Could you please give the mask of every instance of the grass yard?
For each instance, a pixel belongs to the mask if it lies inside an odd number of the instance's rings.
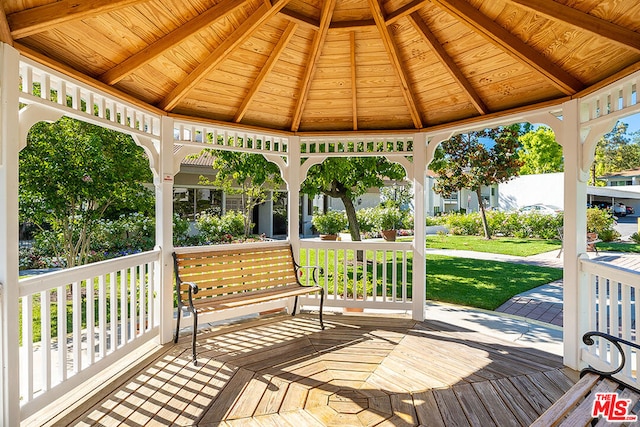
[[[610,251],[615,252],[636,253],[640,253],[640,244],[632,243],[610,242],[601,242],[597,243],[597,247],[598,251]]]
[[[562,278],[562,269],[510,263],[433,255],[427,255],[427,299],[451,303],[490,310],[494,310],[513,296],[520,293]]]
[[[561,245],[560,240],[549,240],[522,238],[502,237],[495,237],[488,241],[482,237],[476,236],[442,235],[429,235],[426,239],[426,248],[443,249],[465,250],[492,253],[516,256],[529,256],[560,249]]]

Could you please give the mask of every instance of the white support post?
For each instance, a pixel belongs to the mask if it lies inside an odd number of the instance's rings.
[[[171,341],[174,326],[173,281],[173,261],[172,257],[173,247],[173,190],[174,174],[173,133],[173,120],[169,117],[162,117],[161,132],[159,147],[159,161],[157,173],[154,179],[156,196],[156,245],[161,248],[161,257],[160,290],[159,294],[160,308],[159,340],[161,344]]]
[[[20,424],[19,342],[18,331],[19,271],[18,248],[19,243],[18,230],[18,185],[19,133],[19,53],[9,45],[0,42],[0,285],[0,338],[2,349],[0,356],[2,365],[0,395],[0,424],[6,426],[16,426]]]
[[[292,245],[294,255],[299,262],[298,257],[300,246],[299,221],[299,214],[300,190],[302,181],[300,163],[301,159],[300,152],[300,137],[289,137],[289,153],[287,170],[282,172],[287,184],[288,194],[288,238]]]
[[[583,154],[583,147],[580,131],[578,104],[577,99],[563,103],[563,123],[561,135],[565,161],[564,184],[564,241],[563,245],[564,265],[563,290],[563,324],[564,364],[573,369],[580,369],[580,350],[581,337],[588,327],[588,285],[586,275],[580,272],[580,260],[586,249],[586,222],[587,182],[588,176],[581,168]]]
[[[419,321],[423,321],[425,317],[426,289],[426,275],[425,232],[426,220],[425,216],[426,208],[425,194],[426,174],[426,134],[417,132],[414,136],[413,146],[414,150],[413,165],[414,169],[413,174],[414,200],[415,209],[414,214],[413,266],[412,305],[412,319]]]

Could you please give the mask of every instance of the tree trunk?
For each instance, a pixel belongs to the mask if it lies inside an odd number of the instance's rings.
[[[491,239],[491,235],[489,230],[484,204],[482,199],[481,188],[481,187],[476,188],[476,193],[480,210],[481,217],[484,231],[485,237],[487,240]]]
[[[351,199],[344,194],[340,196],[340,198],[344,205],[349,225],[349,230],[351,235],[352,241],[361,241],[361,237],[360,232],[359,225],[357,220],[355,208]]]

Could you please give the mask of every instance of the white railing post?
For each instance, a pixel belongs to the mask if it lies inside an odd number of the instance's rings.
[[[20,424],[19,381],[19,347],[18,324],[19,311],[18,274],[19,267],[18,252],[18,179],[19,141],[19,67],[19,53],[9,45],[0,42],[0,271],[1,295],[0,318],[0,336],[2,348],[0,359],[2,365],[0,395],[0,424],[7,426],[16,426]]]
[[[300,239],[299,228],[299,208],[301,183],[304,178],[301,176],[300,159],[301,161],[300,148],[300,137],[289,137],[289,153],[287,169],[284,173],[288,191],[288,238],[291,243],[296,260],[299,262]]]
[[[424,317],[426,298],[426,279],[425,228],[426,224],[425,211],[426,206],[425,197],[426,157],[426,135],[423,133],[417,133],[414,137],[413,145],[414,153],[413,160],[414,214],[413,266],[412,307],[412,319],[419,321],[423,321]]]
[[[161,131],[159,147],[159,163],[157,173],[155,177],[156,207],[156,244],[161,249],[159,274],[160,278],[155,284],[158,288],[159,314],[159,341],[163,344],[171,341],[173,328],[173,263],[172,259],[173,245],[173,183],[174,179],[173,128],[173,119],[166,117],[161,118]]]
[[[586,249],[586,225],[587,181],[588,177],[581,168],[581,161],[583,154],[583,147],[580,132],[580,125],[577,99],[563,103],[563,123],[561,135],[565,161],[564,184],[564,244],[563,248],[564,262],[563,293],[564,315],[563,320],[564,364],[574,369],[580,369],[580,357],[581,337],[588,327],[588,318],[589,302],[587,286],[587,276],[581,272],[579,261]]]

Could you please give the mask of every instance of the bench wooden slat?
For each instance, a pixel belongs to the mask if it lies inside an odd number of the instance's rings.
[[[286,298],[315,292],[319,291],[317,289],[307,288],[292,285],[290,288],[286,288],[280,287],[276,289],[266,289],[252,292],[248,295],[244,294],[236,294],[214,298],[217,300],[213,303],[207,303],[200,305],[194,302],[194,305],[202,311],[212,311],[238,307],[269,301],[276,299]]]
[[[267,282],[263,281],[252,282],[241,285],[219,287],[205,288],[199,291],[194,300],[208,299],[212,297],[234,293],[239,293],[246,294],[252,292],[259,291],[263,289],[277,289],[291,284],[292,285],[299,286],[295,280],[279,279],[277,280],[272,280]],[[188,300],[188,294],[185,298]]]
[[[200,253],[176,254],[178,261],[178,265],[181,267],[191,265],[196,265],[209,262],[217,263],[222,262],[226,259],[232,259],[240,261],[258,259],[286,257],[289,255],[289,247],[284,248],[274,247],[274,249],[267,252],[263,250],[231,250],[216,252],[211,251]]]
[[[614,392],[619,386],[619,384],[609,378],[605,378],[594,387],[588,397],[582,400],[582,402],[558,425],[568,427],[585,426],[590,425],[593,419],[592,416],[593,401],[595,397],[595,393],[603,393]]]
[[[198,284],[207,282],[214,283],[218,282],[222,285],[236,281],[241,281],[245,278],[260,277],[268,279],[267,275],[273,275],[270,277],[278,277],[283,276],[292,277],[295,281],[295,273],[292,266],[275,265],[273,266],[269,265],[259,268],[239,269],[219,271],[208,273],[203,272],[199,274],[193,275],[189,274],[185,275],[181,275],[182,280],[193,282]]]
[[[583,377],[566,393],[550,407],[536,420],[532,423],[530,427],[549,427],[555,425],[571,410],[583,399],[600,379],[598,375],[592,373],[588,373]]]
[[[215,265],[215,269],[234,270],[239,270],[255,268],[263,265],[267,262],[271,265],[278,265],[291,267],[291,260],[289,255],[289,258],[283,257],[253,260],[247,260],[235,262],[229,261],[225,263],[218,262],[216,263],[213,262],[193,264],[186,267],[179,267],[180,274],[184,276],[203,273],[211,270],[211,267]]]

